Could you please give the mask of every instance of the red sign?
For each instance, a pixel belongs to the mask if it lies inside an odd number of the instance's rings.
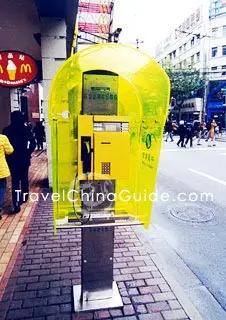
[[[36,63],[33,58],[26,54],[21,52],[13,51],[0,51],[0,86],[13,87],[17,87],[25,85],[31,82],[36,76],[38,71]]]

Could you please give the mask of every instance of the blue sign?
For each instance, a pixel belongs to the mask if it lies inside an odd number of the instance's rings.
[[[213,0],[215,1],[211,1],[210,9],[209,11],[209,15],[210,19],[215,18],[217,16],[218,16],[222,15],[226,13],[226,0]]]

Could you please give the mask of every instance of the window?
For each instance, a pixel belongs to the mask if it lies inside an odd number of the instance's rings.
[[[225,56],[226,56],[226,45],[222,46],[222,55]]]
[[[179,53],[183,52],[182,51],[182,46],[180,46],[179,49]]]
[[[186,51],[186,42],[184,45],[184,51]]]
[[[179,68],[182,69],[182,62],[179,63]]]
[[[217,47],[213,47],[212,50],[212,57],[216,57],[217,53]]]
[[[224,25],[223,28],[223,36],[226,36],[226,25]]]
[[[195,40],[194,36],[191,40],[191,46],[194,46]]]
[[[198,34],[196,35],[197,39],[197,43],[201,42],[200,41],[200,34]]]
[[[217,37],[218,29],[219,28],[212,28],[212,37],[215,38]]]
[[[222,65],[222,75],[225,76],[226,74],[226,65]]]
[[[196,61],[199,62],[200,62],[200,52],[197,52],[196,55]]]
[[[173,54],[173,58],[176,58],[176,50],[175,50],[171,53]]]
[[[217,66],[213,66],[212,68],[211,66],[211,71],[216,71],[217,70]]]
[[[194,63],[194,55],[192,55],[191,58],[191,64]]]

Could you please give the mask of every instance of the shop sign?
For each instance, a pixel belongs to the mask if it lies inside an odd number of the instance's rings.
[[[0,51],[0,86],[11,87],[18,87],[23,86],[29,83],[36,77],[38,70],[36,63],[34,59],[28,55],[24,53],[16,51]]]

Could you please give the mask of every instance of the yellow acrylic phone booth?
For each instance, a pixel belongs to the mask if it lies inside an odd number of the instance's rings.
[[[113,265],[114,231],[115,226],[142,224],[147,229],[150,223],[152,204],[150,195],[154,192],[163,131],[168,111],[170,86],[168,77],[162,68],[151,58],[140,51],[124,45],[114,44],[104,44],[93,46],[79,52],[69,58],[62,66],[56,74],[53,80],[50,93],[48,121],[51,129],[52,159],[52,175],[53,191],[59,195],[57,201],[53,201],[54,211],[54,228],[82,228],[82,263],[81,286],[74,286],[74,309],[79,311],[122,306],[122,302],[116,284],[113,280]]]

